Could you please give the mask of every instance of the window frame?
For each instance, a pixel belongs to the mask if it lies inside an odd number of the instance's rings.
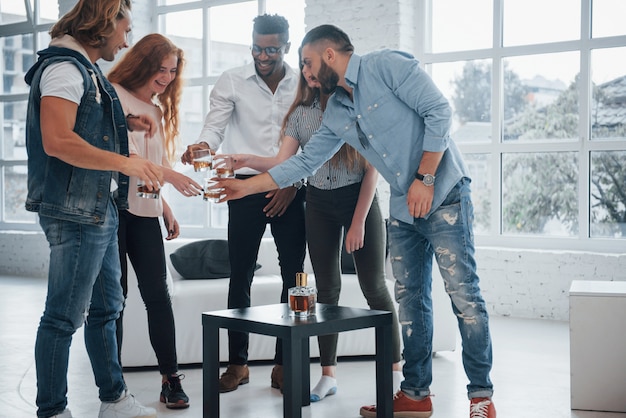
[[[432,19],[426,18],[432,14],[432,0],[425,0],[418,3],[418,15],[424,16],[422,30],[417,33],[418,38],[416,56],[430,74],[433,64],[475,60],[492,60],[491,131],[491,140],[487,142],[457,144],[464,154],[491,154],[491,225],[488,233],[476,236],[476,245],[487,246],[536,249],[596,251],[616,253],[626,251],[626,238],[593,238],[589,237],[590,225],[590,160],[592,151],[626,151],[626,140],[615,140],[591,139],[590,114],[592,100],[591,85],[591,50],[626,46],[626,36],[613,36],[601,38],[591,38],[592,0],[581,0],[580,27],[580,39],[539,44],[503,46],[503,7],[505,0],[493,0],[492,48],[446,52],[431,52],[431,41]],[[578,52],[580,61],[579,115],[578,137],[576,141],[548,141],[526,142],[502,141],[503,119],[503,84],[504,60],[513,57],[560,52]],[[507,153],[573,151],[578,153],[578,166],[581,179],[578,185],[578,235],[570,237],[502,235],[502,156]]]

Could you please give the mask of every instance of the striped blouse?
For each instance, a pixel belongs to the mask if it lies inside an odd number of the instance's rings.
[[[352,167],[348,167],[346,161],[340,159],[337,164],[332,164],[328,161],[318,169],[316,173],[308,178],[308,184],[320,189],[327,190],[331,190],[361,182],[365,172],[365,170],[356,164]],[[322,120],[323,112],[318,98],[309,106],[299,105],[289,116],[285,131],[285,136],[291,136],[299,142],[302,149],[310,139],[313,134],[319,129]]]

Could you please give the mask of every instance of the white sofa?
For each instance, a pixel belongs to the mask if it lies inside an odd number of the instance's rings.
[[[173,267],[169,255],[178,248],[194,240],[177,239],[165,242],[171,298],[176,325],[178,364],[197,364],[202,362],[202,312],[227,309],[228,279],[184,280]],[[137,287],[136,276],[129,263],[128,283],[129,287],[124,317],[124,340],[122,350],[122,363],[124,367],[157,366],[157,361],[149,340],[145,308]],[[262,266],[255,274],[251,294],[252,305],[278,304],[282,286],[275,245],[272,238],[263,238],[257,262]],[[457,321],[451,310],[449,299],[443,288],[442,279],[435,270],[433,278],[434,331],[433,352],[455,350],[457,339]],[[374,328],[340,333],[337,351],[338,356],[375,355]],[[367,308],[355,274],[344,274],[339,305]],[[272,360],[274,356],[275,338],[250,333],[249,360]],[[220,330],[220,362],[228,362],[227,330]],[[318,358],[319,352],[316,338],[310,338],[310,355]],[[308,255],[304,266],[311,285],[315,284]],[[387,274],[388,287],[393,298],[394,282],[388,265]]]

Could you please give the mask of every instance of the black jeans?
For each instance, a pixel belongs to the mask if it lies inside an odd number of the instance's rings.
[[[340,268],[340,257],[344,236],[351,224],[361,187],[360,183],[331,190],[322,190],[308,185],[306,200],[306,223],[309,252],[318,292],[318,302],[337,306],[342,286],[342,278]],[[390,311],[393,315],[392,330],[392,353],[394,362],[401,361],[400,332],[396,311],[385,281],[385,263],[386,241],[384,224],[376,195],[373,200],[365,222],[364,247],[352,253],[360,287],[369,307],[373,309]],[[336,365],[337,333],[318,337],[318,342],[320,353],[320,362],[322,366]]]
[[[268,223],[277,248],[283,286],[279,302],[286,303],[288,289],[295,286],[295,274],[303,270],[306,247],[304,212],[305,189],[301,188],[283,216],[269,218],[262,210],[270,200],[265,197],[266,193],[255,194],[241,199],[229,201],[228,243],[231,271],[228,298],[228,308],[242,308],[250,306],[250,291],[261,240]],[[249,338],[247,333],[229,331],[229,364],[242,365],[247,363]],[[278,340],[276,346],[275,364],[282,364],[282,346]]]
[[[128,292],[127,273],[127,254],[136,273],[139,290],[147,311],[149,337],[157,358],[160,373],[164,375],[174,374],[178,371],[175,337],[175,326],[171,303],[166,280],[166,266],[162,234],[158,218],[136,216],[125,210],[119,212],[119,228],[118,233],[120,257],[122,271],[121,282],[125,300]],[[121,363],[121,352],[123,333],[123,310],[117,322],[118,355]]]

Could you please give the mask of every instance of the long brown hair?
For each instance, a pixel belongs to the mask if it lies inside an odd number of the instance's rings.
[[[135,44],[128,51],[112,69],[107,76],[110,82],[116,83],[131,91],[141,87],[160,70],[163,60],[172,54],[178,58],[177,69],[177,76],[172,80],[163,93],[156,97],[163,114],[165,145],[167,156],[170,162],[175,160],[176,142],[179,132],[179,114],[178,109],[182,93],[183,81],[180,76],[183,72],[185,60],[183,50],[177,47],[166,37],[160,34],[154,33],[145,36]]]
[[[300,76],[295,98],[286,115],[283,121],[282,127],[280,135],[281,139],[284,137],[289,118],[298,106],[311,106],[316,98],[319,98],[321,106],[322,102],[321,92],[319,88],[313,88],[309,86],[302,72],[303,66],[301,58],[301,48],[299,49],[300,61]],[[343,145],[331,159],[330,163],[335,169],[339,166],[341,160],[345,161],[347,167],[362,169],[366,166],[367,162],[363,156],[358,151],[345,142]]]
[[[97,48],[103,45],[105,38],[114,31],[117,21],[129,16],[131,8],[131,0],[79,0],[77,4],[66,14],[60,18],[57,22],[50,30],[50,34],[52,38],[60,37],[66,34],[71,35],[80,43],[88,46]]]

